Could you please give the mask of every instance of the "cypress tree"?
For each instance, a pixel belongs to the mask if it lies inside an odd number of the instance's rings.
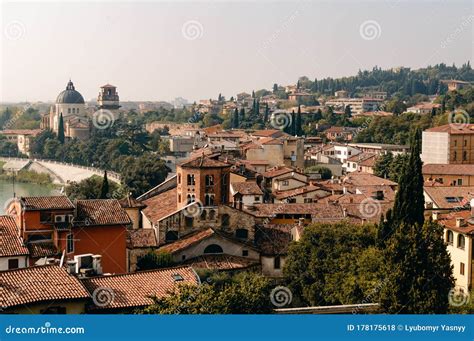
[[[268,123],[269,111],[268,103],[266,103],[265,111],[264,116],[264,123],[265,125],[267,121]]]
[[[64,144],[65,140],[64,129],[64,125],[63,116],[61,112],[60,114],[58,126],[58,139],[61,144]]]
[[[304,135],[303,134],[302,129],[302,122],[301,111],[301,107],[299,104],[296,117],[296,121],[295,126],[296,126],[295,131],[295,135],[300,136]]]
[[[232,128],[236,129],[239,128],[239,113],[237,108],[235,108],[231,122],[232,122]]]
[[[239,127],[243,122],[244,124],[245,118],[245,109],[243,108],[241,108],[240,112],[239,123]]]
[[[100,199],[106,199],[109,193],[109,185],[107,175],[107,171],[104,172],[103,182],[102,180],[101,190]]]
[[[423,181],[420,154],[420,142],[421,130],[416,130],[412,137],[409,158],[401,173],[393,211],[388,211],[386,221],[381,221],[378,227],[377,240],[378,246],[384,248],[384,285],[380,293],[380,303],[384,312],[408,314],[412,313],[437,314],[446,313],[449,307],[448,295],[454,284],[451,262],[443,238],[443,228],[435,222],[430,221],[424,222],[424,210]]]
[[[421,145],[421,130],[417,128],[411,139],[410,153],[408,161],[404,166],[401,174],[393,208],[393,215],[390,223],[395,227],[401,224],[402,222],[408,225],[412,225],[417,224],[422,227],[424,220],[424,204],[423,185],[424,181],[422,173],[422,162],[420,157]]]

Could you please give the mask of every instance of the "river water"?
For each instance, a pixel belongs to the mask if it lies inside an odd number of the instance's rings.
[[[59,191],[51,186],[47,185],[42,185],[31,183],[20,183],[16,182],[15,187],[16,197],[25,196],[39,196],[48,195],[59,194]],[[5,205],[13,196],[13,189],[12,182],[8,181],[0,180],[0,214],[4,214]]]

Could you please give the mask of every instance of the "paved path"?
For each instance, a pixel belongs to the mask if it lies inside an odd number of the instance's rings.
[[[86,179],[94,175],[103,176],[103,170],[96,168],[81,166],[80,165],[68,164],[55,161],[32,159],[4,158],[0,158],[0,161],[5,161],[8,163],[4,167],[6,170],[10,164],[10,168],[21,169],[23,168],[33,170],[40,173],[47,173],[51,175],[54,183],[60,184],[64,184],[75,181],[76,182]],[[118,174],[113,172],[108,172],[108,179],[113,182],[120,183],[120,178]]]

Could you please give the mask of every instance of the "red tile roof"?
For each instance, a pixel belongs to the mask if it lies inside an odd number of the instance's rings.
[[[217,160],[204,156],[201,156],[184,162],[180,164],[180,167],[187,168],[220,168],[231,167],[231,164],[227,163]]]
[[[426,164],[422,166],[422,171],[424,175],[428,175],[433,174],[438,175],[474,175],[474,164]]]
[[[25,210],[37,210],[60,209],[74,209],[74,206],[67,196],[44,196],[40,197],[20,197],[20,202],[22,206]]]
[[[154,303],[152,297],[162,298],[167,296],[175,290],[182,284],[200,285],[199,279],[194,271],[191,267],[184,266],[182,267],[170,268],[118,275],[95,277],[84,279],[82,281],[94,299],[94,292],[98,298],[102,290],[107,290],[110,294],[110,301],[105,302],[105,305],[96,305],[96,309],[113,309],[142,307],[150,305]],[[183,280],[175,280],[174,275],[178,275]]]
[[[469,201],[474,198],[474,187],[472,186],[425,186],[424,190],[428,197],[431,198],[434,203],[438,208],[445,209],[450,209],[467,205],[471,202]],[[448,202],[447,198],[458,199],[458,201],[451,200]]]
[[[142,202],[148,206],[142,211],[146,217],[153,223],[155,223],[162,218],[169,215],[177,210],[177,189],[173,188],[165,192],[163,192],[155,196],[148,198]]]
[[[65,268],[58,267],[57,265],[45,265],[0,272],[0,307],[11,307],[46,301],[59,301],[63,302],[67,300],[80,299],[89,299],[89,294],[79,280],[74,276],[69,274]]]
[[[234,192],[235,193],[239,193],[243,195],[263,195],[263,193],[259,186],[254,182],[234,182],[230,184]]]
[[[30,254],[30,257],[35,258],[48,257],[55,256],[60,254],[59,250],[56,247],[52,242],[33,242],[35,243],[31,243],[27,244]]]
[[[40,129],[10,129],[6,130],[0,130],[0,135],[4,134],[7,135],[28,135],[35,136],[42,132],[42,130]]]
[[[0,217],[0,257],[15,256],[28,255],[29,251],[23,243],[23,242],[19,235],[19,230],[17,226],[13,217],[4,215]]]
[[[225,270],[243,269],[260,264],[259,262],[245,257],[240,257],[223,254],[210,254],[208,255],[204,255],[190,259],[186,260],[184,264],[191,266],[195,269]]]
[[[145,229],[141,228],[139,229],[127,230],[127,248],[133,249],[134,248],[140,248],[157,247],[157,242],[156,237],[154,229]]]
[[[76,202],[77,216],[75,220],[79,226],[116,225],[129,225],[132,223],[129,217],[125,211],[121,206],[118,200],[114,199],[92,199],[88,200],[77,200]]]
[[[342,184],[346,186],[352,186],[356,187],[361,186],[396,186],[396,183],[388,179],[381,178],[369,173],[363,172],[351,172],[342,179]]]
[[[452,134],[474,134],[474,124],[465,124],[460,125],[452,124],[447,124],[445,125],[439,126],[427,129],[425,132],[444,132]]]
[[[289,245],[291,241],[291,234],[290,232],[293,225],[270,225],[272,226],[260,227],[256,232],[256,244],[261,251],[262,255],[272,256],[277,255],[283,255],[287,253]]]
[[[159,251],[167,252],[171,253],[175,253],[188,248],[214,235],[215,231],[211,228],[195,232],[194,232],[180,239],[169,244],[167,244],[159,248]]]
[[[291,168],[287,167],[276,167],[274,168],[269,170],[263,173],[262,174],[263,177],[267,178],[271,178],[285,174],[292,172],[297,172]]]
[[[259,137],[278,137],[284,134],[282,131],[278,130],[257,130],[252,133],[251,134],[251,135]]]
[[[119,202],[123,209],[124,208],[145,208],[146,206],[145,204],[137,200],[130,196],[127,196],[127,197],[120,199]]]
[[[324,191],[327,193],[320,198],[330,195],[330,193],[324,189],[318,186],[310,185],[306,186],[305,186],[294,189],[283,191],[275,192],[274,197],[280,200],[285,198],[297,196],[316,191]]]
[[[448,213],[443,213],[438,215],[438,223],[451,230],[461,233],[466,234],[470,234],[470,235],[474,234],[474,219],[473,215],[470,210],[463,210],[461,211],[452,211]],[[457,218],[461,218],[465,220],[464,221],[461,227],[457,227],[456,222]]]

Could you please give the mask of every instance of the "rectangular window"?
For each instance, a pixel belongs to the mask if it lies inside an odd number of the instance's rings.
[[[457,184],[458,186],[462,186],[462,179],[458,179],[458,183]]]
[[[9,259],[8,262],[8,268],[9,270],[14,269],[18,269],[19,267],[19,260],[17,259]]]
[[[73,234],[68,234],[67,237],[67,253],[72,253],[74,251],[74,247]]]
[[[281,267],[281,261],[280,256],[276,256],[274,259],[274,269],[280,269]]]
[[[243,257],[247,257],[248,255],[248,250],[242,250],[242,255]]]
[[[289,185],[289,181],[288,180],[284,180],[283,182],[283,186],[288,186]]]
[[[460,265],[460,274],[463,275],[465,274],[465,264],[461,262]]]

